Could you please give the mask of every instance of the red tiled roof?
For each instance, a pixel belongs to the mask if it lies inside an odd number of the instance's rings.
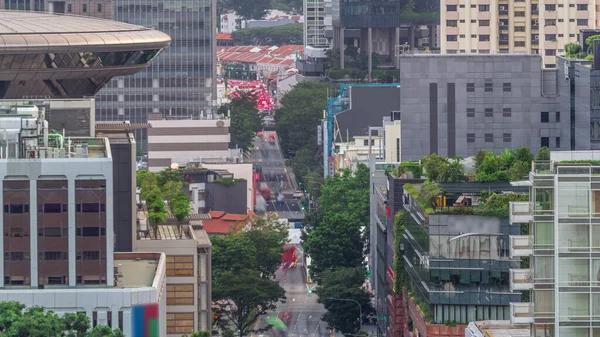
[[[218,40],[232,40],[232,36],[231,33],[217,33],[216,38]]]
[[[222,217],[222,216],[226,214],[224,211],[209,211],[208,215],[209,214],[211,218],[212,219],[217,219]]]
[[[217,49],[217,57],[219,61],[226,62],[257,63],[282,65],[289,66],[294,64],[292,57],[295,52],[303,53],[303,45],[285,45],[280,47],[264,46],[223,46]]]
[[[231,227],[235,222],[228,221],[224,221],[220,219],[213,219],[209,220],[203,220],[202,223],[203,229],[209,234],[227,234],[231,231]]]
[[[248,215],[244,214],[226,214],[220,219],[227,221],[231,221],[235,222],[242,221],[248,218]]]

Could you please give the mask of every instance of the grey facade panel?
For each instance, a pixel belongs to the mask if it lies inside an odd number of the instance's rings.
[[[438,153],[438,90],[437,83],[429,83],[429,126],[430,130],[429,134],[430,138],[430,153]]]
[[[135,173],[133,169],[135,162],[131,159],[135,158],[135,148],[134,144],[123,144],[115,143],[110,145],[113,158],[113,177],[114,217],[115,251],[122,252],[131,252],[133,241],[133,228],[135,220],[132,218],[133,198],[132,186],[135,179]]]
[[[208,183],[207,188],[210,192],[207,197],[206,204],[208,210],[216,210],[236,214],[247,214],[247,181],[238,181],[229,187],[219,183]]]
[[[455,87],[455,83],[448,83],[447,91],[448,111],[448,142],[447,140],[448,148],[448,157],[456,157],[456,106]]]
[[[175,135],[180,136],[203,135],[229,135],[229,128],[202,127],[184,128],[176,127],[178,128],[148,128],[148,136],[171,136]]]
[[[148,167],[170,167],[171,163],[172,165],[171,159],[167,158],[158,158],[150,159],[149,157],[148,162]]]
[[[347,136],[351,139],[355,136],[359,136],[368,135],[368,126],[380,126],[384,116],[390,116],[391,112],[400,110],[400,87],[365,87],[355,86],[351,88],[351,101],[349,109],[335,116],[339,126],[341,137],[345,140]],[[340,139],[334,140],[339,141]],[[377,104],[372,103],[377,102]]]

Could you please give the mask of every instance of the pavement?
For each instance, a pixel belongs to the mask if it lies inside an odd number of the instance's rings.
[[[261,173],[261,183],[266,183],[272,191],[272,199],[267,201],[267,211],[277,213],[280,219],[288,219],[293,222],[301,222],[304,217],[304,213],[298,200],[293,197],[295,190],[296,183],[294,177],[285,165],[285,160],[284,160],[276,133],[272,131],[265,131],[264,137],[256,137],[254,142],[255,148],[252,152],[249,159],[254,165],[256,171]],[[281,192],[284,196],[284,201],[282,205],[278,205],[276,201],[276,195]],[[271,134],[275,136],[275,143],[271,144],[267,141]]]

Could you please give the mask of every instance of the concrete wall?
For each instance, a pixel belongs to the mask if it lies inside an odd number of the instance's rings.
[[[247,164],[203,164],[202,166],[208,169],[217,170],[225,170],[233,174],[236,179],[241,178],[247,180],[246,203],[246,207],[252,210],[254,209],[252,202],[254,192],[252,184],[253,176],[253,164],[249,163]]]
[[[232,185],[228,186],[218,183],[211,183],[207,184],[207,190],[209,190],[206,206],[213,210],[218,211],[224,211],[228,213],[241,214],[247,214],[248,208],[248,198],[247,200],[248,185],[252,181],[235,181]]]
[[[536,55],[414,55],[401,57],[400,76],[402,87],[400,97],[402,117],[402,160],[417,160],[433,152],[448,157],[468,157],[483,149],[496,151],[525,146],[536,152],[541,146],[542,137],[549,137],[550,150],[567,149],[570,142],[570,127],[568,114],[563,113],[559,122],[555,120],[556,111],[560,111],[559,100],[556,94],[556,73],[542,74],[541,56]],[[541,123],[541,112],[549,112],[550,118],[549,123]],[[467,85],[474,85],[474,92],[467,91]],[[556,147],[556,140],[560,136],[560,147]]]
[[[113,157],[113,176],[114,214],[115,246],[115,250],[119,252],[130,252],[134,250],[133,246],[137,229],[135,225],[136,221],[136,205],[135,201],[136,181],[135,162],[136,152],[135,139],[131,133],[130,143],[115,143],[111,145]]]

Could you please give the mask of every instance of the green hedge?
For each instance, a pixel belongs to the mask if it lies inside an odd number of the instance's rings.
[[[404,13],[400,14],[400,19],[401,23],[425,24],[439,24],[440,20],[440,12],[410,12],[408,13]]]
[[[566,161],[562,161],[559,163],[564,164],[585,164],[600,165],[600,160],[568,160]]]
[[[346,76],[351,79],[363,79],[367,76],[368,72],[366,70],[348,69],[329,69],[327,72],[327,77],[330,79],[337,80],[344,79]]]

